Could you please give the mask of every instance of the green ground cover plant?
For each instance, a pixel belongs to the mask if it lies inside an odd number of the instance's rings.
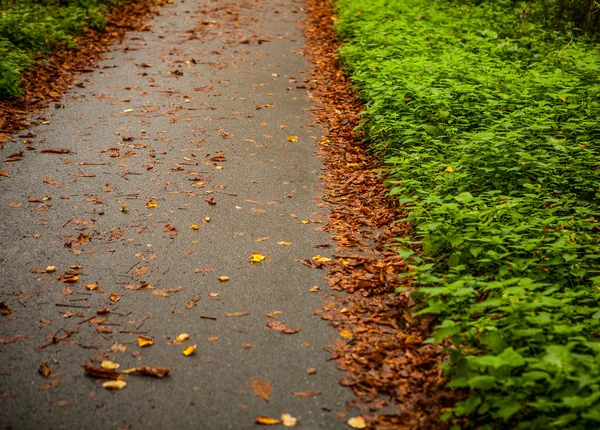
[[[104,28],[105,22],[102,14],[107,4],[115,3],[108,0],[0,0],[0,98],[5,98],[19,96],[21,92],[19,85],[22,71],[33,64],[34,60],[41,55],[47,54],[58,48],[64,49],[73,47],[73,36],[82,34],[90,28],[100,30]]]
[[[468,390],[472,395],[444,417],[468,416],[472,425],[493,428],[551,428],[580,429],[600,427],[600,164],[600,53],[598,45],[573,25],[556,25],[537,16],[532,2],[435,0],[337,0],[339,35],[346,40],[340,56],[366,104],[362,129],[373,150],[383,152],[391,176],[386,185],[405,207],[414,226],[414,237],[399,240],[399,251],[412,267],[422,314],[436,314],[440,320],[432,340],[449,346],[445,369],[452,386]]]

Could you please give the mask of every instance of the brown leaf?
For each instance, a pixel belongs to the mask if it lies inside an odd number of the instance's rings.
[[[50,367],[45,361],[40,367],[37,372],[45,378],[48,378],[52,372]]]
[[[198,297],[196,297],[186,303],[186,307],[187,309],[191,309],[196,306],[196,305],[200,299],[199,295]]]
[[[159,366],[143,366],[141,367],[137,367],[125,370],[124,369],[122,373],[126,374],[135,373],[146,376],[150,376],[158,378],[163,378],[167,376],[171,370],[170,368]]]
[[[83,365],[84,370],[87,375],[98,379],[102,379],[119,380],[124,378],[116,371],[109,369],[105,369],[87,363]]]
[[[8,315],[13,313],[15,311],[9,307],[7,303],[2,301],[1,303],[0,301],[0,311],[2,315]]]
[[[42,385],[40,388],[41,391],[45,391],[56,387],[60,386],[60,380],[57,379],[49,383]]]
[[[70,149],[64,148],[44,148],[39,151],[40,153],[44,153],[63,154],[67,154],[71,152]]]
[[[269,397],[273,389],[272,385],[268,381],[264,380],[251,380],[250,385],[255,395],[263,399],[267,402],[269,402]]]
[[[9,177],[9,173],[5,171],[0,169],[0,176],[7,177]]]
[[[170,237],[173,239],[178,235],[178,231],[177,231],[176,227],[170,224],[166,224],[164,228],[164,231],[169,233]]]
[[[8,344],[20,342],[29,341],[30,339],[29,337],[23,334],[18,334],[9,338],[3,339],[5,338],[0,337],[0,344]]]
[[[310,391],[306,392],[293,392],[292,394],[299,397],[306,398],[311,397],[315,397],[321,395],[322,392],[320,391]]]
[[[148,272],[149,268],[148,266],[139,266],[135,271],[136,276],[141,276]]]
[[[292,328],[288,328],[286,324],[280,321],[269,321],[266,325],[270,328],[276,331],[286,334],[295,334],[301,331],[299,327]]]
[[[239,317],[249,315],[249,312],[235,312],[233,313],[225,314],[226,317]]]

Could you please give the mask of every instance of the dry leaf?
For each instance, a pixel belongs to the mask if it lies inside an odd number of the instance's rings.
[[[96,282],[92,284],[85,284],[86,289],[91,290],[89,291],[94,290],[99,286],[98,282]]]
[[[220,276],[218,277],[219,281],[224,282],[229,281],[229,277],[227,276]]]
[[[282,424],[286,427],[295,427],[297,423],[297,418],[293,417],[289,414],[286,413],[281,415],[281,420]]]
[[[124,370],[122,373],[127,374],[135,373],[146,376],[150,376],[158,378],[163,378],[167,376],[172,369],[160,366],[143,366]]]
[[[274,318],[278,315],[283,314],[284,313],[280,311],[275,311],[266,314],[264,315],[270,318]]]
[[[38,151],[41,153],[46,153],[63,154],[67,154],[71,152],[70,149],[64,148],[45,148]]]
[[[326,257],[320,256],[322,255],[317,255],[312,258],[312,260],[316,261],[320,263],[322,263],[326,262],[331,261],[331,259]]]
[[[148,208],[154,208],[158,207],[158,203],[154,200],[149,200],[146,204],[145,206]]]
[[[286,246],[291,246],[292,243],[290,242],[284,241],[280,241],[276,243],[279,245]]]
[[[115,380],[111,381],[107,381],[102,384],[102,386],[106,389],[110,389],[119,390],[124,388],[127,384],[124,380]]]
[[[349,419],[347,423],[351,428],[358,429],[364,429],[367,427],[364,418],[360,416],[356,417],[354,417]]]
[[[266,425],[275,425],[280,423],[280,420],[273,418],[265,416],[260,416],[254,419],[257,424]]]
[[[45,270],[46,270],[47,273],[50,273],[55,271],[56,269],[56,267],[54,266],[47,266]]]
[[[226,317],[239,317],[249,315],[249,312],[235,312],[233,313],[225,314]]]
[[[190,356],[194,354],[197,348],[197,345],[193,345],[185,348],[182,352],[184,356]]]
[[[276,331],[286,334],[295,334],[301,331],[299,327],[293,328],[288,328],[286,324],[280,321],[269,321],[266,325],[270,328]]]
[[[347,330],[343,330],[338,334],[343,337],[347,339],[351,339],[353,337],[352,333]]]
[[[141,276],[148,272],[149,268],[148,266],[139,266],[135,271],[135,272],[137,276]]]
[[[44,378],[48,378],[49,377],[51,373],[51,369],[49,365],[45,362],[44,361],[38,370],[38,373],[44,377]]]
[[[273,390],[272,386],[269,381],[263,380],[251,380],[250,385],[255,395],[263,399],[267,402],[269,402],[269,398],[270,394]]]
[[[198,297],[196,297],[186,303],[186,307],[187,309],[191,309],[196,306],[197,303],[200,299],[199,295]]]
[[[312,287],[307,291],[312,292],[317,292],[321,290],[322,289],[318,286],[316,285]]]
[[[143,336],[138,336],[137,340],[138,344],[138,346],[143,347],[149,346],[153,345],[154,342],[152,338],[151,337]]]
[[[0,176],[7,177],[9,177],[9,173],[5,171],[0,169]]]
[[[186,340],[190,338],[190,335],[187,333],[181,333],[183,334],[179,334],[176,338],[176,341],[181,342]]]
[[[199,226],[197,224],[193,224],[189,227],[193,230],[199,230]]]
[[[296,136],[287,136],[287,140],[291,142],[296,142],[298,141],[298,137]]]
[[[306,392],[293,392],[292,394],[299,397],[306,398],[311,397],[315,397],[321,395],[322,392],[320,391],[310,391]]]
[[[111,352],[126,352],[127,348],[127,346],[123,344],[116,342],[111,346],[110,351]]]
[[[101,363],[101,368],[107,370],[115,370],[119,368],[121,366],[117,363],[113,362],[109,360],[103,360]]]
[[[14,313],[14,310],[10,308],[6,302],[0,302],[0,313],[3,315],[8,315]]]
[[[105,379],[118,380],[123,378],[119,373],[114,370],[106,369],[99,367],[94,366],[90,364],[83,365],[86,374],[92,377],[100,379]]]

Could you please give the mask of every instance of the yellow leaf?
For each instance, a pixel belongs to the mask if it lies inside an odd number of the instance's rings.
[[[158,207],[158,203],[155,200],[151,200],[147,202],[146,205],[147,208],[154,208]]]
[[[102,384],[102,386],[106,389],[110,389],[119,390],[124,388],[127,384],[124,380],[110,380],[112,381],[107,381]]]
[[[349,339],[353,337],[352,333],[346,330],[341,330],[339,334],[343,337]]]
[[[287,140],[291,142],[296,142],[298,141],[298,137],[296,136],[287,136]]]
[[[304,224],[309,224],[310,221],[306,220],[302,220],[301,223]]]
[[[279,241],[281,242],[277,242],[278,245],[287,246],[291,246],[291,242],[283,241]]]
[[[447,166],[445,170],[445,172],[454,172],[454,168],[451,166]]]
[[[366,427],[366,423],[363,417],[359,416],[358,417],[354,417],[349,419],[348,421],[348,425],[352,428],[357,429],[365,429]]]
[[[101,363],[101,368],[109,370],[114,370],[119,368],[121,366],[117,363],[113,362],[109,360],[103,360]]]
[[[357,163],[347,163],[347,165],[345,166],[350,167],[357,167],[360,165]]]
[[[224,282],[225,282],[229,280],[229,277],[227,276],[220,276],[218,277],[219,281]]]
[[[109,298],[111,301],[116,303],[117,302],[120,300],[121,296],[117,294],[113,293],[112,292],[109,296]]]
[[[47,268],[45,269],[47,273],[53,272],[57,269],[56,268],[55,266],[47,266]]]
[[[207,216],[204,218],[204,222],[208,222],[206,223],[210,222],[211,218],[212,217]]]
[[[254,419],[257,424],[266,425],[275,425],[280,423],[280,420],[265,416],[260,416]]]
[[[190,356],[194,354],[197,348],[197,345],[193,345],[185,348],[182,352],[184,356]]]
[[[124,113],[133,112],[133,109],[129,108],[130,109],[126,109],[123,111]]]
[[[126,212],[128,211],[127,207],[128,209],[128,204],[126,203],[118,210],[121,212]]]
[[[249,261],[252,263],[259,263],[265,259],[265,256],[262,255],[258,253],[254,253],[249,257]]]
[[[312,259],[321,263],[327,262],[331,260],[330,258],[325,257],[318,255],[316,257],[315,255]]]
[[[344,258],[340,258],[339,260],[341,264],[346,265],[350,264],[349,263],[348,261],[343,259]]]
[[[177,341],[180,342],[184,341],[190,338],[190,335],[186,333],[179,334],[176,338]]]
[[[154,342],[152,338],[151,337],[143,336],[138,336],[137,340],[138,344],[138,346],[143,347],[153,345]]]
[[[297,423],[297,418],[293,417],[289,414],[286,413],[281,415],[281,420],[282,424],[286,427],[295,427]]]
[[[196,224],[193,224],[189,227],[193,230],[198,230],[199,228],[200,227]]]
[[[220,293],[212,292],[208,294],[210,298],[211,297],[217,297],[221,294]]]
[[[98,282],[96,282],[92,284],[85,284],[86,289],[91,290],[89,291],[94,290],[99,286]]]

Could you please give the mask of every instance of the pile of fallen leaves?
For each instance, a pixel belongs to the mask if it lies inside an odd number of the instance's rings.
[[[37,120],[30,116],[53,102],[59,103],[62,94],[69,89],[77,74],[92,72],[92,68],[102,53],[106,52],[110,44],[122,40],[127,31],[144,31],[148,29],[144,24],[147,17],[156,12],[158,6],[164,2],[163,0],[132,0],[114,7],[106,17],[107,24],[103,32],[91,30],[83,36],[73,38],[77,45],[75,49],[58,50],[48,57],[39,57],[33,67],[24,72],[21,86],[24,90],[24,95],[19,99],[0,100],[0,144],[8,141],[10,135],[30,126]]]
[[[356,396],[349,406],[361,411],[368,426],[379,428],[444,428],[439,419],[445,408],[451,407],[458,399],[459,395],[447,387],[439,365],[443,358],[442,346],[422,343],[429,337],[434,321],[432,317],[415,317],[411,309],[415,305],[408,293],[395,294],[396,287],[410,285],[410,277],[398,276],[408,271],[405,263],[391,245],[396,237],[404,236],[410,232],[410,225],[396,221],[402,218],[402,210],[382,185],[383,179],[378,171],[381,160],[370,154],[360,135],[354,131],[360,121],[359,112],[364,109],[351,83],[339,67],[336,54],[339,46],[332,27],[336,16],[328,0],[309,0],[306,34],[308,41],[307,52],[313,62],[311,95],[320,107],[314,112],[329,134],[321,140],[321,155],[326,166],[323,199],[328,203],[331,214],[326,229],[335,234],[336,250],[335,258],[328,261],[305,261],[307,265],[327,268],[330,288],[348,293],[337,295],[319,312],[321,317],[330,321],[338,330],[341,339],[332,346],[332,355],[347,375],[340,383],[351,388]]]

